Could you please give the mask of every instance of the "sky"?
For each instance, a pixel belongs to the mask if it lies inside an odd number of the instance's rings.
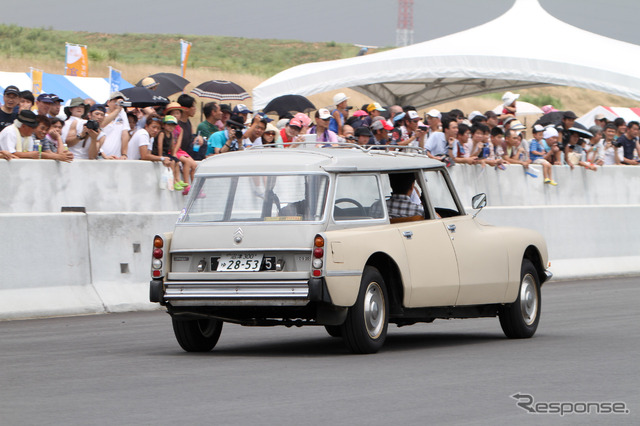
[[[283,0],[244,0],[240,2],[213,0],[182,0],[176,3],[154,0],[23,0],[12,3],[10,13],[0,13],[0,23],[60,30],[117,33],[163,33],[187,35],[213,35],[255,38],[268,38],[323,42],[331,41],[376,46],[395,46],[398,0],[324,0],[320,2]],[[599,34],[640,45],[640,33],[637,29],[637,18],[640,14],[640,0],[540,0],[540,4],[551,14],[568,23]],[[414,0],[414,42],[425,41],[467,29],[489,21],[507,11],[515,0]],[[512,28],[505,28],[505,37],[517,36],[518,25],[515,21]],[[579,42],[575,40],[559,40],[559,44],[569,44]]]

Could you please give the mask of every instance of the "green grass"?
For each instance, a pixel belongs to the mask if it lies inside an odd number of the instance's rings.
[[[59,60],[65,56],[65,42],[87,45],[90,60],[95,62],[116,61],[127,64],[142,64],[179,66],[180,58],[180,38],[192,42],[192,47],[189,59],[189,68],[204,68],[216,71],[243,73],[267,77],[295,65],[310,62],[338,59],[355,56],[360,48],[349,44],[332,42],[312,43],[290,40],[254,39],[214,36],[135,34],[131,33],[119,34],[61,31],[43,28],[29,28],[12,25],[0,25],[0,56],[33,59],[50,59]]]

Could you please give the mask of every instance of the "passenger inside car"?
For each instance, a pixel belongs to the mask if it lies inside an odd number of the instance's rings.
[[[415,176],[414,173],[394,173],[389,175],[390,186],[392,190],[391,197],[386,200],[388,212],[390,219],[405,218],[409,217],[418,220],[424,219],[424,209],[422,205],[415,203],[412,199],[412,195],[414,191]]]

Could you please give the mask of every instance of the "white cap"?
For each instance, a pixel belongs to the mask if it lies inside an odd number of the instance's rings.
[[[318,110],[318,117],[321,119],[327,119],[331,117],[331,115],[328,109],[324,108],[322,108]]]
[[[341,92],[334,95],[333,100],[333,104],[336,105],[337,105],[343,102],[348,99],[350,99],[343,93]]]
[[[409,110],[407,113],[407,115],[410,120],[419,119],[420,117],[417,112],[413,110]]]
[[[434,118],[438,118],[441,119],[442,117],[442,116],[439,110],[435,109],[432,109],[426,113],[426,115]]]
[[[545,129],[543,134],[543,138],[546,139],[548,139],[552,137],[558,137],[559,135],[557,130],[553,127],[548,127],[550,128]]]
[[[486,120],[486,116],[479,111],[475,110],[471,112],[468,117],[469,121],[472,121],[475,117],[480,116],[484,117]]]
[[[509,91],[502,96],[503,105],[505,106],[509,106],[518,99],[520,95],[519,94],[515,94]]]

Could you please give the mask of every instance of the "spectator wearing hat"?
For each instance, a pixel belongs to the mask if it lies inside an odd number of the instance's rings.
[[[315,112],[315,125],[309,128],[308,134],[316,134],[317,138],[318,146],[326,147],[338,143],[338,138],[337,134],[329,129],[329,123],[331,118],[331,114],[328,109],[322,108]]]
[[[604,129],[605,125],[609,122],[608,121],[606,117],[603,113],[599,113],[594,116],[594,124],[595,126],[599,126],[602,129]]]
[[[4,128],[0,133],[0,150],[9,152],[20,158],[39,158],[39,153],[33,151],[34,140],[32,135],[37,124],[35,112],[25,110],[19,112],[14,123]]]
[[[516,105],[517,100],[520,96],[519,94],[515,94],[509,91],[507,91],[502,97],[503,104],[503,108],[501,116],[499,117],[501,121],[502,120],[509,116],[513,116],[515,118],[517,110]]]
[[[17,116],[17,112],[13,110],[18,106],[20,93],[19,89],[15,86],[11,85],[6,87],[4,91],[3,102],[2,106],[0,108],[0,131],[9,126],[13,124]]]
[[[571,135],[568,154],[565,161],[570,165],[572,169],[576,166],[580,166],[593,171],[597,171],[597,167],[587,161],[587,151],[585,148],[586,142],[584,137],[591,138],[593,135],[586,130],[578,127],[573,127],[569,129]]]
[[[604,154],[603,133],[603,129],[599,126],[594,125],[589,128],[589,132],[593,135],[589,140],[589,144],[587,148],[587,161],[598,166],[604,165]]]
[[[427,125],[428,129],[425,138],[428,139],[434,132],[438,132],[442,130],[441,127],[441,123],[442,115],[440,111],[436,109],[430,109],[425,115],[424,120]]]
[[[233,114],[241,116],[243,119],[243,123],[246,123],[248,119],[248,115],[253,113],[253,111],[249,109],[246,105],[242,104],[237,104],[233,109]]]
[[[280,130],[280,136],[282,140],[284,148],[294,147],[298,145],[294,142],[301,142],[302,140],[298,137],[301,133],[303,128],[305,127],[303,121],[298,117],[295,116],[289,120],[285,127]]]
[[[393,129],[391,137],[392,142],[400,146],[407,146],[424,147],[424,138],[426,131],[419,128],[420,118],[418,114],[415,110],[407,110],[401,120],[402,125]]]
[[[499,121],[500,121],[498,114],[491,110],[489,110],[483,113],[486,118],[486,124],[489,128],[489,132],[495,127],[499,125]]]
[[[347,100],[349,99],[344,93],[340,92],[333,96],[333,103],[336,107],[331,112],[332,116],[329,125],[329,129],[335,133],[339,136],[344,136],[343,127],[348,117],[348,109]]]
[[[53,103],[53,100],[50,94],[42,93],[36,99],[36,106],[37,108],[35,112],[38,115],[48,116],[51,107]]]
[[[207,143],[208,147],[206,155],[207,157],[232,151],[244,150],[242,142],[243,137],[242,130],[244,126],[243,117],[238,115],[233,115],[226,123],[225,129],[211,135]]]
[[[173,136],[175,130],[178,125],[178,120],[174,117],[170,115],[166,115],[162,120],[162,131],[158,134],[157,141],[157,151],[162,153],[163,156],[166,151],[169,157],[175,164],[174,171],[174,189],[178,190],[182,189],[189,188],[193,181],[197,164],[195,160],[187,153],[181,149],[181,144]],[[180,168],[182,164],[182,179],[179,178]],[[203,150],[203,159],[207,151]]]
[[[376,102],[372,103],[368,104],[366,110],[369,116],[364,118],[363,123],[364,126],[370,127],[373,122],[373,118],[380,116],[382,112],[388,111]]]
[[[360,127],[356,129],[355,130],[354,136],[356,137],[356,141],[355,141],[358,145],[363,146],[368,145],[373,135],[371,131],[368,127]]]
[[[574,126],[575,121],[577,117],[573,111],[565,111],[562,117],[561,122],[556,128],[558,131],[560,140],[559,147],[563,153],[565,159],[566,159],[569,151],[569,142],[571,134],[569,129]],[[561,157],[557,157],[561,164],[562,162]]]
[[[50,97],[52,101],[51,105],[49,110],[48,117],[52,118],[53,117],[58,117],[62,119],[63,119],[67,118],[61,112],[61,108],[63,100],[63,99],[59,98],[56,94],[50,94]]]
[[[83,129],[86,122],[82,117],[88,112],[89,108],[81,97],[77,97],[70,100],[69,105],[64,108],[64,112],[66,116],[66,120],[61,135],[63,140],[67,145],[69,149],[76,158],[88,159],[89,142],[87,144],[88,133]]]
[[[98,155],[105,159],[128,159],[128,144],[130,137],[129,131],[131,130],[127,116],[122,104],[125,98],[123,94],[119,92],[113,92],[107,102],[107,113],[102,124],[102,129],[98,141],[100,147],[100,151]]]
[[[199,150],[194,152],[193,147],[194,143],[199,146],[203,145],[204,141],[203,137],[200,135],[194,135],[194,134],[190,118],[195,116],[197,108],[195,98],[188,94],[183,93],[178,97],[177,102],[184,108],[184,112],[181,115],[181,117],[175,117],[178,119],[179,125],[182,129],[182,138],[181,145],[183,150],[191,156],[195,154],[200,158]]]
[[[371,127],[373,138],[368,143],[372,145],[383,146],[389,144],[389,136],[388,132],[394,128],[389,125],[385,119],[381,117],[377,118],[379,119],[375,119]]]
[[[628,165],[636,165],[640,164],[638,160],[635,159],[638,152],[640,152],[640,145],[638,142],[638,138],[640,131],[640,124],[636,121],[629,121],[626,126],[626,132],[617,138],[616,144],[623,149],[623,157],[621,160],[621,164]]]
[[[19,105],[18,109],[21,110],[32,110],[33,107],[35,103],[35,99],[33,94],[30,90],[20,91]]]
[[[225,127],[226,121],[231,117],[232,113],[232,109],[230,105],[231,104],[220,104],[221,117],[220,120],[215,123],[218,128],[220,129],[224,129]]]
[[[140,83],[141,87],[143,87],[150,90],[156,90],[159,85],[159,84],[154,78],[149,76],[142,79]]]
[[[276,148],[275,147],[281,148],[283,147],[281,139],[279,137],[279,131],[276,126],[271,123],[267,123],[266,129],[262,136],[262,147]]]
[[[532,138],[529,145],[529,157],[532,163],[541,165],[543,169],[543,173],[544,183],[556,186],[557,184],[552,177],[552,164],[544,158],[547,154],[543,141],[545,127],[539,124],[535,124],[532,129]]]

